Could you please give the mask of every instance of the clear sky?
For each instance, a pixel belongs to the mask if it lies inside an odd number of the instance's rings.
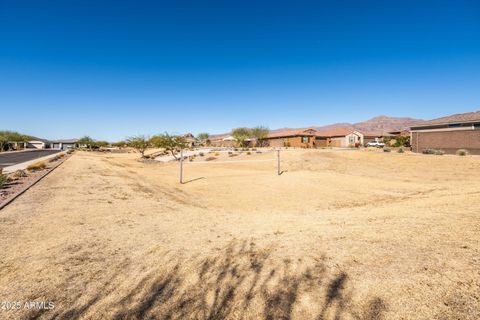
[[[221,133],[238,126],[300,127],[338,122],[358,122],[381,114],[428,119],[453,113],[480,110],[480,4],[479,0],[433,1],[197,1],[110,1],[92,0],[44,1],[0,0],[0,127],[46,138],[73,138],[87,134],[97,139],[117,140],[136,134],[200,132]]]

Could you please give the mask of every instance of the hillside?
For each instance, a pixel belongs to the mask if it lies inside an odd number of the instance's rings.
[[[348,128],[353,130],[357,130],[363,132],[383,132],[399,130],[420,122],[424,120],[422,120],[406,117],[390,117],[382,115],[365,121],[357,123],[352,124],[348,123],[340,123],[324,126],[314,128],[320,131],[334,130],[340,128]]]

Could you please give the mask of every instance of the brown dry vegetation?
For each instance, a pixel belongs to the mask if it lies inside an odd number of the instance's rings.
[[[273,161],[245,163],[185,162],[186,184],[178,184],[178,164],[144,163],[135,160],[135,154],[100,154],[79,152],[0,213],[0,301],[53,301],[56,309],[43,311],[34,310],[0,311],[0,318],[117,319],[169,318],[178,319],[480,319],[480,184],[480,157],[436,156],[359,151],[293,150],[282,153],[284,174],[277,176],[272,153],[237,156],[233,160],[252,159]]]

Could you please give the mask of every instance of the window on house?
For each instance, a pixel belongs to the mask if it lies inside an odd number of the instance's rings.
[[[475,123],[474,125],[474,129],[480,129],[480,123]]]
[[[461,124],[459,123],[451,123],[453,124],[448,124],[448,127],[461,127]]]
[[[353,144],[354,142],[355,144],[355,136],[350,136],[349,139],[349,143]]]
[[[309,141],[309,137],[304,137],[306,136],[302,137],[302,143],[308,143]]]

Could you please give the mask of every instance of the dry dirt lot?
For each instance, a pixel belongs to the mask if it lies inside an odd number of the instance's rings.
[[[292,150],[282,153],[283,174],[277,177],[274,161],[243,163],[185,163],[185,185],[178,184],[178,164],[144,163],[137,161],[134,154],[106,154],[77,152],[61,166],[0,213],[0,301],[52,301],[56,307],[51,310],[24,309],[0,311],[0,319],[32,318],[51,319],[152,319],[480,319],[480,157],[432,156],[362,151]],[[238,156],[235,160],[249,159],[264,160],[273,159],[273,153]]]

